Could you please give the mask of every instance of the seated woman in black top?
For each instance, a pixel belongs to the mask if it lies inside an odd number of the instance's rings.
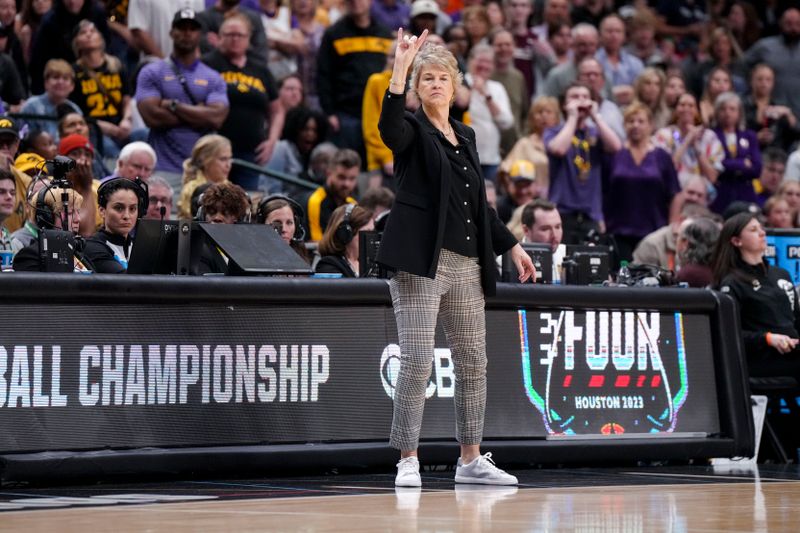
[[[758,218],[753,213],[742,213],[729,218],[722,228],[712,261],[715,287],[733,297],[738,303],[744,344],[751,376],[792,376],[800,378],[800,352],[797,348],[800,328],[800,307],[795,289],[788,272],[782,268],[771,266],[763,260],[766,247],[765,232]]]
[[[140,179],[135,181],[125,178],[113,178],[103,183],[97,192],[99,212],[103,220],[103,227],[86,241],[84,255],[89,259],[97,273],[126,273],[133,242],[131,233],[140,217],[147,209],[148,194]]]
[[[321,257],[315,269],[316,273],[339,273],[344,277],[359,277],[359,241],[358,232],[363,231],[370,231],[374,229],[374,223],[372,217],[372,212],[354,204],[344,204],[333,211],[318,248]]]

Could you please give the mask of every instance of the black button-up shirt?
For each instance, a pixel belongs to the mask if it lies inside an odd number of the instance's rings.
[[[473,166],[469,158],[465,144],[469,141],[456,135],[459,144],[453,145],[442,133],[438,134],[450,162],[452,179],[448,201],[443,241],[442,247],[466,257],[478,257],[477,228],[477,219],[481,174]]]

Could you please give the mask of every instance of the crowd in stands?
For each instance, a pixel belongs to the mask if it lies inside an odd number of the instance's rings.
[[[60,154],[78,162],[69,176],[79,232],[94,243],[122,240],[121,251],[106,246],[124,269],[134,228],[121,232],[114,197],[144,194],[114,180],[140,178],[147,186],[148,202],[124,202],[136,218],[193,218],[200,214],[217,222],[246,220],[274,225],[288,245],[316,266],[307,243],[318,243],[320,253],[341,259],[320,264],[356,276],[354,244],[336,237],[344,218],[356,234],[393,202],[393,160],[376,127],[390,78],[396,28],[429,32],[428,42],[445,45],[456,57],[465,78],[454,99],[452,115],[473,127],[490,202],[517,236],[529,240],[537,223],[532,204],[558,215],[559,243],[582,243],[590,233],[614,243],[616,259],[647,262],[678,271],[689,265],[709,267],[707,254],[694,250],[697,240],[713,234],[706,221],[721,225],[724,214],[743,202],[760,211],[767,227],[788,228],[800,226],[800,65],[800,8],[790,1],[665,0],[159,0],[0,0],[0,170],[14,177],[14,206],[3,199],[1,248],[19,252],[36,234],[39,190],[48,188],[46,161]],[[712,278],[695,270],[689,275],[697,284]],[[419,105],[411,88],[407,99],[410,113]]]

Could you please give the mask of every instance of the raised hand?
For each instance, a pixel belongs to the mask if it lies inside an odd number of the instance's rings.
[[[394,72],[406,76],[413,62],[414,58],[425,41],[429,32],[426,30],[418,37],[404,33],[402,28],[399,28],[397,36],[397,45],[395,53]]]

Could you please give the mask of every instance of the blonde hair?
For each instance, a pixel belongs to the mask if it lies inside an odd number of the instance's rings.
[[[53,188],[49,188],[39,192],[35,195],[37,205],[31,206],[35,209],[39,209],[43,206],[38,205],[38,200],[41,194],[44,205],[51,210],[56,215],[60,215],[63,211],[63,205],[62,194],[66,193],[68,198],[68,205],[75,209],[81,208],[83,201],[83,196],[71,189]]]
[[[223,136],[216,134],[210,134],[202,137],[196,142],[192,149],[191,156],[183,162],[183,184],[187,183],[201,177],[207,181],[204,171],[209,162],[217,156],[224,148],[233,149],[229,139]]]
[[[664,93],[666,86],[667,78],[663,71],[654,67],[647,67],[641,71],[641,72],[634,82],[634,94],[636,99],[641,100],[640,96],[641,90],[644,85],[644,81],[649,77],[657,77],[660,86],[660,90],[656,106],[650,109],[655,112],[660,108],[665,106],[664,101]]]
[[[635,99],[625,110],[623,116],[623,123],[627,122],[631,117],[639,113],[644,113],[651,125],[653,121],[653,113],[649,106]]]
[[[535,99],[528,114],[527,120],[528,132],[531,133],[535,133],[541,136],[543,132],[543,128],[537,128],[535,121],[535,116],[541,109],[550,108],[555,114],[557,119],[560,120],[561,112],[560,106],[558,101],[555,97],[547,96],[540,96]]]
[[[791,208],[788,203],[786,199],[782,196],[774,195],[768,198],[763,207],[762,210],[765,216],[769,216],[772,209],[780,202],[784,202],[791,211]]]
[[[456,92],[463,82],[463,74],[459,71],[457,61],[454,55],[444,46],[435,44],[425,43],[415,57],[412,67],[411,80],[411,89],[418,97],[417,88],[422,69],[425,67],[437,67],[446,70],[450,76],[453,84],[453,94],[451,100],[451,105],[454,101]]]
[[[45,80],[46,80],[54,76],[64,76],[68,77],[74,81],[75,77],[74,70],[68,62],[62,59],[52,59],[46,62],[43,75]]]

